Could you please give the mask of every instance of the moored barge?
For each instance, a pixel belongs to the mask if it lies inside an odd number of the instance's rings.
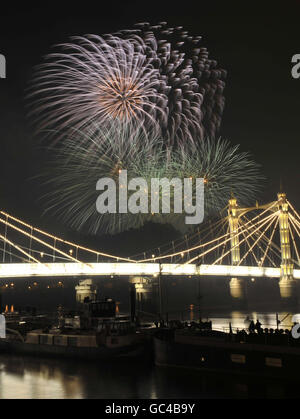
[[[184,329],[162,329],[157,332],[154,338],[154,350],[155,364],[159,366],[185,368],[202,371],[217,372],[285,378],[300,378],[300,345],[289,333],[281,334],[262,334],[232,333],[226,333],[210,330],[189,330]]]

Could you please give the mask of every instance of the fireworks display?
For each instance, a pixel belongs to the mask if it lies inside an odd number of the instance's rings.
[[[138,130],[129,125],[125,129],[123,124],[116,121],[109,128],[97,129],[98,135],[94,138],[95,127],[91,127],[90,136],[87,131],[81,132],[76,131],[72,137],[64,141],[64,145],[58,150],[55,146],[53,152],[53,159],[44,175],[50,191],[43,198],[47,211],[58,216],[67,224],[78,231],[83,230],[92,234],[102,233],[116,234],[134,228],[140,228],[150,217],[145,214],[98,214],[96,207],[96,202],[99,194],[96,190],[96,185],[99,179],[108,178],[112,179],[116,182],[118,195],[121,186],[118,182],[120,171],[127,170],[129,180],[140,176],[148,167],[159,168],[165,157],[162,141],[153,133],[147,135],[142,127]],[[156,174],[160,176],[166,174],[161,172]]]
[[[47,176],[50,192],[45,196],[48,210],[60,216],[64,222],[73,228],[94,234],[116,234],[132,228],[140,228],[147,222],[167,223],[184,232],[191,228],[185,224],[186,213],[177,214],[172,207],[169,213],[151,213],[150,207],[146,213],[133,214],[129,211],[100,214],[97,210],[96,203],[98,195],[96,185],[99,179],[107,178],[115,180],[117,197],[123,185],[119,185],[119,173],[126,169],[129,180],[143,178],[147,185],[143,193],[150,195],[152,179],[205,179],[205,218],[226,207],[231,194],[235,195],[241,205],[247,205],[254,198],[261,180],[257,166],[246,153],[239,152],[238,146],[231,146],[229,142],[216,139],[225,103],[223,93],[225,85],[226,72],[218,68],[217,62],[209,58],[207,49],[201,46],[201,37],[190,36],[182,27],[170,28],[163,22],[155,26],[145,23],[137,24],[134,29],[103,36],[91,35],[72,38],[71,42],[60,46],[60,50],[48,56],[36,73],[30,88],[31,112],[41,131],[48,132],[61,141],[52,143],[53,161]],[[161,189],[160,203],[165,198]]]
[[[55,152],[53,163],[48,176],[51,191],[45,198],[48,210],[60,216],[64,222],[79,231],[83,230],[93,234],[115,234],[134,228],[142,227],[147,221],[172,225],[175,229],[185,232],[192,227],[185,224],[186,213],[178,214],[174,212],[172,206],[170,214],[151,214],[150,204],[148,214],[116,213],[98,214],[95,203],[99,194],[96,190],[97,180],[108,177],[116,181],[118,197],[122,185],[118,183],[120,171],[124,170],[128,171],[128,182],[139,177],[146,180],[148,187],[145,193],[150,198],[152,179],[188,179],[205,178],[205,216],[216,214],[226,206],[232,192],[241,204],[249,204],[257,192],[262,179],[257,166],[247,153],[239,152],[239,146],[231,146],[228,141],[207,139],[196,146],[192,145],[188,148],[169,154],[161,139],[154,133],[147,135],[143,129],[133,131],[130,125],[125,129],[120,129],[120,125],[115,123],[108,129],[99,130],[96,141],[93,135],[77,133],[64,144],[59,153]],[[171,205],[175,202],[171,190]],[[164,199],[161,189],[160,202]],[[116,135],[120,141],[115,141]]]
[[[225,102],[223,94],[225,86],[226,71],[219,68],[217,62],[209,58],[208,50],[202,46],[202,36],[193,36],[181,26],[173,28],[168,27],[166,21],[152,27],[148,22],[137,24],[135,29],[118,32],[117,35],[130,40],[136,44],[138,48],[142,47],[148,58],[159,71],[160,75],[160,82],[159,91],[167,97],[166,124],[164,120],[160,121],[163,136],[167,139],[169,145],[183,144],[208,137],[215,138],[220,126]]]
[[[239,151],[239,145],[232,146],[229,141],[221,139],[215,140],[207,139],[198,143],[197,146],[191,144],[183,150],[173,153],[174,174],[175,172],[179,178],[203,178],[205,182],[205,215],[211,215],[220,211],[226,207],[229,199],[233,194],[237,199],[240,205],[249,205],[253,203],[259,192],[264,178],[260,173],[259,166],[252,159],[249,153]]]
[[[201,37],[190,36],[182,27],[168,28],[166,22],[153,27],[149,23],[137,24],[135,29],[121,31],[113,35],[76,37],[72,38],[72,42],[61,45],[59,52],[50,54],[36,72],[29,96],[33,101],[31,114],[37,122],[40,130],[50,132],[54,130],[62,136],[67,134],[69,129],[82,131],[95,125],[106,126],[116,118],[126,124],[142,125],[147,129],[157,129],[164,139],[167,145],[180,145],[207,137],[214,138],[220,126],[224,103],[225,71],[218,68],[216,61],[209,59],[207,49],[201,46]]]

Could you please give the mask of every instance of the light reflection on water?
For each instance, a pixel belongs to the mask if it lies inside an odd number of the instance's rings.
[[[295,386],[289,387],[273,380],[265,381],[243,377],[232,377],[227,375],[207,374],[189,370],[157,368],[151,365],[124,363],[120,365],[112,364],[110,365],[74,362],[50,359],[38,359],[31,357],[21,357],[0,355],[0,399],[108,399],[121,400],[144,399],[197,399],[267,397],[284,398],[288,393],[290,397]]]
[[[248,328],[248,321],[253,320],[255,324],[258,319],[263,328],[271,328],[276,329],[277,326],[276,321],[276,313],[263,312],[233,311],[229,315],[219,316],[217,317],[213,316],[209,318],[212,322],[213,329],[218,330],[225,331],[229,331],[229,324],[231,321],[232,329],[234,330],[239,329],[239,330],[243,329]],[[278,315],[278,319],[280,322],[279,327],[283,329],[290,329],[293,325],[292,318],[293,314],[286,312],[279,312]]]
[[[24,399],[51,398],[82,398],[82,390],[79,376],[74,375],[69,371],[59,365],[55,365],[52,360],[43,361],[32,358],[25,358],[13,356],[0,356],[0,399],[13,399],[17,398]]]
[[[212,321],[212,329],[228,332],[230,328],[230,323],[234,331],[248,328],[249,321],[253,320],[255,324],[258,320],[261,324],[262,328],[275,329],[277,326],[277,322],[276,313],[265,312],[249,311],[244,310],[242,311],[233,311],[225,313],[212,314],[203,312],[200,314],[192,305],[189,312],[183,319],[184,320],[197,321],[200,315],[202,321]],[[293,325],[292,318],[295,313],[293,312],[278,312],[278,319],[280,322],[279,327],[283,329],[290,329]]]
[[[113,364],[74,363],[66,360],[42,359],[27,357],[0,355],[0,399],[129,399],[194,398],[209,398],[217,396],[218,391],[213,386],[209,391],[203,385],[203,381],[192,372],[187,372],[164,370],[156,368],[152,365],[137,364],[125,362],[119,365]],[[221,392],[220,397],[225,397]]]

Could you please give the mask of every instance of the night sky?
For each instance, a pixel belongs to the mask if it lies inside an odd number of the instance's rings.
[[[219,66],[229,71],[225,93],[226,105],[220,135],[235,144],[241,144],[241,149],[252,153],[256,161],[262,165],[262,171],[267,180],[259,202],[267,202],[273,200],[279,190],[280,178],[291,202],[299,209],[300,201],[298,190],[299,182],[299,138],[300,80],[291,77],[292,55],[300,54],[300,38],[299,27],[300,1],[284,1],[280,8],[276,2],[227,2],[201,1],[153,1],[93,2],[67,3],[48,2],[36,7],[24,3],[11,5],[7,2],[1,5],[0,53],[5,55],[7,60],[7,79],[0,80],[0,207],[5,210],[54,233],[58,233],[115,253],[129,251],[136,252],[136,248],[145,249],[163,243],[177,236],[171,229],[147,226],[140,232],[126,234],[113,238],[94,238],[82,237],[69,231],[56,220],[42,214],[42,208],[38,199],[44,188],[31,178],[42,171],[45,156],[41,153],[39,139],[34,136],[25,112],[24,92],[32,74],[33,67],[41,62],[43,56],[50,52],[50,48],[55,44],[67,41],[70,36],[91,33],[98,35],[132,27],[134,23],[148,21],[154,24],[160,21],[167,21],[170,26],[183,26],[193,34],[203,36],[203,45],[207,47],[211,58],[217,59]]]

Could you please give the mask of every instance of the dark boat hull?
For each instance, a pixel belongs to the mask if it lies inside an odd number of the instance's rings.
[[[67,347],[55,345],[39,345],[21,342],[11,342],[3,340],[0,343],[0,352],[21,355],[27,355],[43,357],[50,357],[78,359],[103,361],[112,359],[135,358],[140,358],[138,357],[146,358],[149,354],[149,346],[144,343],[139,343],[126,346],[119,348],[108,348],[104,346],[94,347]]]
[[[300,349],[279,346],[247,344],[219,341],[208,338],[198,338],[191,341],[187,338],[185,342],[177,342],[173,339],[164,339],[156,336],[154,339],[154,357],[156,366],[185,368],[202,371],[229,373],[256,376],[286,378],[298,378],[300,381]]]

